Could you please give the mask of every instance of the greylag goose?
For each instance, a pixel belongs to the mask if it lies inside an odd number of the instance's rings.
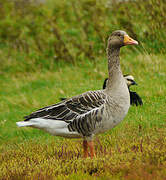
[[[109,77],[106,89],[102,90],[93,91],[89,91],[56,104],[49,106],[45,107],[34,112],[27,116],[25,116],[25,120],[20,122],[15,123],[20,127],[29,126],[35,128],[41,129],[51,134],[56,136],[60,136],[70,138],[83,138],[83,145],[84,157],[90,156],[92,159],[95,155],[93,141],[94,135],[105,132],[111,129],[117,125],[123,120],[127,113],[130,105],[130,98],[128,88],[125,81],[121,71],[119,53],[120,55],[120,48],[126,45],[134,45],[138,44],[138,42],[129,37],[126,32],[119,30],[115,31],[109,36],[107,48],[108,64]],[[89,147],[90,153],[89,155],[88,149]]]
[[[138,106],[139,105],[143,105],[143,102],[140,96],[135,92],[130,90],[130,86],[134,85],[138,85],[137,84],[134,80],[134,77],[131,75],[124,75],[124,77],[126,81],[127,86],[128,86],[130,97],[130,105],[134,105]],[[105,89],[108,81],[108,79],[107,77],[104,81],[103,85],[103,89]],[[66,98],[61,98],[61,100],[63,100]]]

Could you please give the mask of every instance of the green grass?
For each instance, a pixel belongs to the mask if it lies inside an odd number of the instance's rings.
[[[33,72],[10,71],[1,73],[0,80],[1,85],[0,92],[1,101],[0,106],[0,179],[38,179],[56,179],[93,179],[97,178],[104,179],[166,179],[165,167],[166,167],[165,111],[166,103],[166,57],[164,54],[156,55],[151,55],[139,53],[132,53],[125,48],[123,48],[121,56],[121,67],[124,74],[132,74],[139,85],[131,88],[135,91],[142,97],[144,104],[142,107],[131,107],[128,114],[122,123],[115,128],[104,134],[100,135],[95,138],[97,156],[94,160],[82,158],[82,149],[81,140],[68,140],[57,137],[53,137],[42,131],[30,128],[17,128],[15,122],[23,119],[22,117],[39,108],[58,102],[60,97],[70,97],[89,90],[101,89],[104,77],[107,77],[107,62],[106,58],[99,58],[92,62],[87,60],[78,62],[74,65],[61,62],[53,65],[52,69],[48,70],[44,68],[37,69]]]

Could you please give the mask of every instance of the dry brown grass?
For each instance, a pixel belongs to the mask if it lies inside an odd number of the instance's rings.
[[[9,144],[1,147],[0,166],[0,179],[41,179],[93,179],[97,177],[103,179],[134,179],[138,180],[142,179],[146,180],[157,179],[162,179],[166,178],[166,138],[164,129],[155,129],[155,128],[145,132],[139,127],[126,132],[124,131],[111,134],[113,135],[108,134],[95,138],[95,146],[97,157],[93,159],[86,159],[82,158],[82,144],[81,140],[74,140],[58,139],[56,141],[51,140],[46,143],[38,142],[33,140],[24,142],[19,144]],[[129,126],[125,128],[131,128]]]

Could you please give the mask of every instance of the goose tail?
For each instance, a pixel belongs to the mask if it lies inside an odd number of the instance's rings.
[[[34,123],[29,121],[18,121],[20,122],[16,122],[16,125],[19,127],[31,126],[35,124]]]

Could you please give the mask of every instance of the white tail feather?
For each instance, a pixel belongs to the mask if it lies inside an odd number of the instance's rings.
[[[19,121],[21,122],[16,122],[16,125],[19,127],[30,126],[34,125],[34,123],[29,121]]]
[[[21,127],[30,126],[34,128],[42,129],[43,130],[53,135],[62,136],[62,137],[75,138],[79,138],[82,136],[77,132],[70,132],[67,126],[68,126],[68,122],[67,124],[65,121],[57,120],[47,119],[37,118],[33,118],[35,119],[31,119],[28,121],[24,121],[16,122],[17,126]]]

